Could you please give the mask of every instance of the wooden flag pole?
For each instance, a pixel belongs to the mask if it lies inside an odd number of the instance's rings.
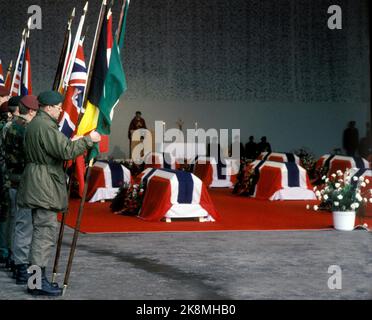
[[[52,283],[56,283],[56,277],[58,272],[58,268],[61,249],[63,239],[65,223],[66,221],[66,217],[68,213],[69,209],[69,203],[66,208],[67,209],[62,212],[62,216],[58,238],[57,246],[56,248],[56,252],[53,269],[52,278]],[[71,198],[70,197],[72,185],[72,177],[70,177],[68,187],[68,194],[67,199]],[[75,165],[75,161],[72,166],[74,167]],[[67,172],[67,167],[66,170]]]
[[[60,84],[61,88],[64,90],[68,85],[72,71],[74,62],[81,37],[82,30],[84,25],[85,21],[86,14],[88,10],[88,1],[87,1],[83,9],[83,13],[80,19],[78,27],[76,33],[70,56],[63,75],[63,79],[61,79]]]
[[[61,251],[62,241],[63,241],[64,229],[66,221],[66,217],[68,213],[69,210],[69,206],[67,206],[66,210],[62,212],[62,218],[61,220],[59,233],[54,264],[52,276],[52,283],[55,283],[58,271],[59,260]],[[72,175],[69,180],[67,199],[70,199],[72,184]],[[87,26],[85,33],[82,37],[81,41],[83,44],[85,37],[85,36],[89,29],[89,26]],[[72,171],[72,173],[75,172],[76,160],[74,160],[72,166],[71,165]],[[67,166],[65,172],[66,175],[67,170]],[[82,109],[79,109],[79,115],[81,110]],[[79,124],[79,119],[78,122],[77,127]]]
[[[67,289],[68,285],[69,278],[72,266],[74,255],[76,248],[78,237],[80,230],[80,228],[83,212],[85,202],[87,193],[89,179],[90,177],[91,169],[93,165],[93,160],[95,159],[91,159],[86,173],[84,189],[82,197],[79,208],[78,216],[76,222],[73,238],[71,246],[69,258],[66,270],[63,287],[63,291],[62,295],[64,295]]]
[[[120,47],[120,43],[121,34],[123,30],[123,23],[125,23],[125,18],[126,20],[125,13],[125,8],[127,5],[127,1],[129,7],[129,0],[123,0],[123,5],[122,5],[120,14],[120,18],[117,29],[116,30],[116,42]]]
[[[89,179],[94,159],[91,159],[87,170],[82,198],[80,203],[78,215],[76,222],[70,253],[65,275],[63,287],[63,291],[62,295],[64,295],[67,289],[74,256],[76,248],[83,212],[85,202],[87,193]],[[88,93],[89,91],[93,70],[93,66],[95,62],[95,57],[97,52],[99,36],[100,35],[104,19],[106,18],[105,11],[106,13],[106,0],[103,0],[100,13],[93,45],[89,66],[88,76],[85,93]],[[86,107],[87,99],[87,94],[85,94],[84,102],[83,106]]]
[[[66,220],[66,216],[68,213],[69,207],[67,204],[67,208],[62,212],[62,216],[58,238],[56,249],[56,253],[54,263],[52,275],[52,283],[56,281],[58,270],[59,261],[64,232],[64,229]],[[58,90],[62,80],[63,65],[65,62],[63,58],[63,54],[61,54],[59,67],[61,67],[61,71],[60,76],[57,82],[54,83],[58,86],[54,90]],[[69,31],[70,32],[72,20],[75,15],[75,8],[74,8],[68,23],[67,32],[67,36]],[[69,181],[67,199],[71,198],[70,197],[72,184],[72,176]],[[88,9],[86,4],[83,11],[83,16],[87,15],[86,14]],[[75,167],[75,160],[72,166]],[[80,26],[82,23],[80,20]],[[67,41],[66,44],[67,47]],[[66,169],[67,172],[67,166]]]
[[[97,47],[98,49],[98,38],[100,34],[101,28],[102,30],[103,19],[105,18],[106,4],[107,0],[103,0],[99,17],[99,21],[95,32],[95,35],[93,43],[92,51],[89,62],[88,69],[88,79],[86,87],[86,89],[84,92],[83,105],[85,109],[87,102],[87,95],[90,89],[91,78],[93,73],[93,67],[95,62]]]
[[[71,25],[73,20],[75,16],[75,8],[73,8],[73,10],[70,17],[69,17],[65,33],[64,40],[56,72],[53,85],[53,90],[58,91],[60,83],[62,76],[63,68],[67,52],[65,52],[69,49],[67,49],[71,30]]]
[[[9,91],[10,94],[9,78],[10,79],[12,71],[13,65],[13,60],[11,60],[8,67],[6,77],[4,83],[5,86]]]
[[[126,0],[123,0],[121,9],[120,16],[116,32],[116,42],[119,43],[120,38],[121,34],[121,30],[124,19],[124,11],[126,3]]]

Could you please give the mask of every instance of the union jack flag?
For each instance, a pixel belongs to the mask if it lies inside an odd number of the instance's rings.
[[[63,113],[61,119],[59,123],[60,131],[66,135],[66,137],[70,138],[74,135],[75,131],[78,121],[79,116],[83,103],[84,92],[86,87],[87,75],[87,69],[85,64],[85,60],[83,46],[81,41],[80,41],[77,52],[69,82],[69,86],[68,87],[63,105]]]

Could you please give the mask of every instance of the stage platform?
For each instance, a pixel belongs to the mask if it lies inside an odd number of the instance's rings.
[[[216,222],[180,221],[175,221],[171,223],[161,222],[153,222],[145,221],[134,216],[130,216],[116,215],[110,211],[110,202],[100,203],[85,203],[84,213],[80,230],[85,233],[116,233],[139,232],[214,231],[272,230],[320,230],[333,229],[332,222],[332,215],[330,212],[307,210],[305,205],[318,203],[318,201],[276,201],[258,200],[241,196],[233,195],[230,189],[210,189],[209,193],[215,206],[221,217],[220,221]],[[80,201],[77,199],[71,201],[69,214],[67,218],[67,226],[74,227]],[[367,211],[367,216],[364,221],[371,227],[372,225],[372,206]],[[360,223],[357,219],[356,224]]]

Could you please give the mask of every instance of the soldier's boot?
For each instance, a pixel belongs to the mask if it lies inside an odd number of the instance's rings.
[[[31,275],[27,270],[28,268],[28,264],[19,264],[21,265],[16,265],[16,284],[18,285],[22,285],[27,284],[28,280]]]
[[[13,259],[9,256],[8,256],[5,266],[5,268],[9,271],[13,273],[15,270],[15,264]]]
[[[37,295],[54,296],[58,296],[62,295],[62,290],[59,286],[53,285],[48,281],[45,272],[45,268],[41,268],[42,270],[41,289],[29,289],[28,287],[28,292],[32,295]]]
[[[4,268],[7,261],[7,258],[2,254],[0,254],[0,264],[3,265],[4,263]]]

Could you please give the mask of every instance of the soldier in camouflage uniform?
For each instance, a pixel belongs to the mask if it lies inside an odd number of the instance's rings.
[[[9,195],[10,183],[6,168],[5,159],[5,155],[4,142],[6,134],[11,124],[13,119],[17,116],[18,112],[18,104],[21,98],[20,96],[15,96],[8,99],[7,110],[2,113],[3,119],[3,125],[1,126],[0,137],[0,169],[2,178],[0,204],[1,217],[0,220],[0,248],[2,248],[3,256],[6,256],[6,263],[5,267],[11,271],[15,271],[14,261],[13,263],[10,247],[11,249],[11,240],[9,230],[11,227],[12,220],[9,219],[10,207],[10,200]]]
[[[4,88],[5,87],[0,87],[0,263],[6,263],[8,256],[8,247],[7,242],[6,229],[7,209],[5,205],[3,205],[4,199],[3,201],[4,196],[3,192],[4,180],[2,169],[3,165],[3,159],[1,151],[2,147],[1,148],[2,142],[2,134],[8,120],[9,116],[8,102],[9,98],[9,91]]]
[[[9,193],[11,204],[9,219],[9,237],[11,240],[11,250],[15,265],[16,275],[16,284],[27,284],[28,278],[27,270],[29,263],[29,254],[32,237],[32,214],[31,209],[23,208],[18,208],[16,204],[16,199],[18,187],[25,167],[25,158],[24,141],[26,126],[34,117],[39,107],[37,97],[32,95],[21,98],[19,105],[19,116],[14,120],[7,131],[4,143],[6,167],[10,183],[10,188]]]

